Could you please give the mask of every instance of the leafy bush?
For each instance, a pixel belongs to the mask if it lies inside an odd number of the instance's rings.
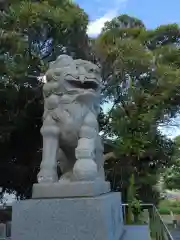
[[[163,215],[168,214],[170,214],[171,210],[174,214],[180,214],[180,201],[178,200],[166,200],[168,199],[161,201],[158,207],[159,213]]]
[[[180,208],[170,208],[172,209],[164,208],[159,208],[158,210],[161,215],[166,215],[170,214],[171,210],[174,214],[180,214]]]

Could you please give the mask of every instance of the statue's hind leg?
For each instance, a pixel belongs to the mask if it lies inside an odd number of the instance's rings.
[[[50,183],[58,181],[57,170],[57,153],[59,142],[59,132],[60,132],[59,128],[56,124],[56,122],[50,117],[52,116],[48,116],[45,120],[41,129],[41,133],[43,137],[43,144],[42,161],[40,167],[40,171],[38,174],[38,181],[39,183],[43,182]]]

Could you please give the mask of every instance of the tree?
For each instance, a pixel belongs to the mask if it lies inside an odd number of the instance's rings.
[[[129,24],[127,15],[114,18],[111,22],[105,24],[105,27],[95,43],[95,48],[102,66],[103,72],[103,78],[105,86],[104,93],[107,100],[111,102],[112,108],[107,115],[106,122],[105,135],[114,137],[113,141],[117,159],[112,162],[106,164],[108,172],[109,177],[115,190],[120,188],[123,193],[125,200],[127,196],[128,183],[127,179],[134,173],[135,183],[139,193],[139,198],[144,201],[152,201],[157,200],[157,194],[152,186],[156,184],[159,174],[163,168],[172,165],[172,157],[174,150],[174,145],[172,141],[163,136],[159,130],[159,126],[168,124],[171,120],[179,111],[180,82],[179,57],[179,41],[180,33],[178,25],[174,24],[160,27],[154,30],[146,30],[143,23],[139,20],[129,17]]]
[[[180,188],[180,160],[178,159],[175,164],[171,167],[167,169],[164,175],[164,184],[166,189],[170,189],[170,190],[174,189],[179,190]]]
[[[173,165],[170,167],[165,169],[165,171],[163,175],[164,184],[165,188],[172,190],[173,189],[180,189],[180,136],[177,136],[174,140],[176,147],[176,151],[174,152],[173,159]]]
[[[38,77],[43,75],[48,66],[48,62],[54,60],[60,53],[66,53],[78,58],[89,59],[88,40],[86,30],[88,22],[88,18],[84,11],[75,4],[68,0],[58,1],[60,0],[37,1],[13,0],[2,6],[2,10],[0,16],[0,85],[0,105],[1,109],[0,118],[0,148],[1,152],[0,173],[0,185],[3,186],[3,190],[14,191],[21,197],[27,197],[31,195],[31,191],[32,183],[35,182],[41,159],[41,152],[42,142],[40,132],[40,128],[42,124],[43,102],[42,93],[41,89],[43,84]]]
[[[105,22],[104,26],[102,30],[102,32],[105,32],[109,30],[111,31],[112,30],[126,29],[142,28],[146,28],[145,27],[144,23],[140,20],[134,17],[130,17],[129,15],[123,14],[124,15],[120,15],[112,19],[111,21]]]

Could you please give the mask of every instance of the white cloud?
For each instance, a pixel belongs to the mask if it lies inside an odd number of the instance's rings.
[[[98,35],[101,31],[101,30],[103,27],[105,22],[109,21],[113,18],[115,17],[117,12],[116,11],[112,12],[114,11],[110,12],[109,12],[105,14],[105,15],[100,18],[95,20],[96,21],[93,21],[89,24],[87,32],[89,34],[87,35],[94,36]]]
[[[89,23],[88,29],[87,31],[88,35],[92,36],[96,36],[100,33],[102,28],[103,28],[105,22],[112,20],[112,18],[114,18],[122,8],[124,8],[128,0],[112,0],[112,8],[106,12],[103,16],[98,19],[95,20]]]

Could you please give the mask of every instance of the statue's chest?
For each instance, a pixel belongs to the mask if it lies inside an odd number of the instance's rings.
[[[70,104],[65,104],[63,105],[63,109],[68,112],[70,116],[73,120],[75,124],[80,124],[81,126],[84,120],[84,117],[87,115],[88,111],[88,109],[84,106],[78,103],[74,103]]]
[[[67,112],[69,116],[68,118],[69,118],[61,127],[60,141],[61,140],[63,140],[65,145],[70,146],[74,146],[74,148],[77,144],[77,143],[79,136],[79,132],[84,121],[85,116],[86,116],[88,111],[87,108],[86,108],[79,104],[64,104],[61,108],[62,110]],[[60,124],[61,126],[61,123]]]

